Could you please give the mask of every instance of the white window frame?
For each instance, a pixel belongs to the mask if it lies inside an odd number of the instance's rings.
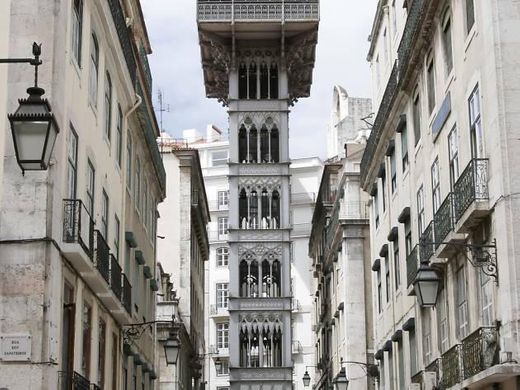
[[[229,322],[218,322],[220,323],[216,323],[216,340],[217,348],[220,349],[225,349],[229,348]]]
[[[229,296],[229,283],[216,283],[216,308],[219,309],[226,309],[228,308]]]
[[[229,248],[227,247],[218,247],[216,250],[216,263],[217,267],[227,267],[229,264]]]

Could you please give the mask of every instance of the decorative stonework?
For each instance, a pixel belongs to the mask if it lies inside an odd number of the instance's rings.
[[[238,171],[238,175],[250,175],[261,176],[263,175],[268,176],[284,174],[282,175],[288,175],[288,170],[287,166],[275,165],[271,163],[269,164],[240,164]]]
[[[238,182],[239,188],[245,187],[246,188],[250,187],[255,188],[265,188],[270,191],[277,190],[279,191],[281,187],[281,177],[266,177],[256,176],[254,177],[241,177]]]
[[[238,252],[240,258],[244,257],[247,253],[258,258],[262,258],[269,255],[280,256],[282,255],[282,246],[278,244],[256,244],[251,243],[247,244],[243,244],[239,245]]]
[[[314,66],[315,48],[317,41],[317,30],[312,30],[300,35],[291,41],[286,52],[286,64],[289,81],[289,91],[292,98],[306,97],[310,95],[310,86],[312,82],[312,71]]]
[[[281,317],[281,313],[264,312],[262,313],[254,312],[256,313],[252,313],[240,314],[239,319],[242,329],[257,330],[259,326],[266,325],[273,326],[279,329],[282,327]]]
[[[200,43],[203,60],[203,66],[206,84],[206,92],[208,96],[218,98],[219,100],[226,101],[228,96],[229,86],[228,74],[232,64],[231,57],[231,53],[230,49],[220,42],[214,37],[207,33],[200,32]]]
[[[269,130],[275,127],[279,129],[280,119],[280,112],[243,112],[239,114],[238,119],[239,126],[244,125],[247,130],[251,129],[254,124],[256,129],[260,129],[264,126]]]
[[[261,311],[265,313],[267,311],[286,311],[291,310],[291,298],[234,298],[230,299],[229,306],[229,311],[236,311],[240,310],[247,311]]]
[[[259,381],[263,382],[270,381],[292,381],[292,368],[288,367],[281,367],[279,368],[232,368],[230,372],[230,381]]]
[[[236,237],[237,241],[261,241],[263,242],[267,241],[274,242],[279,242],[285,239],[289,240],[289,233],[285,234],[280,230],[257,229],[253,229],[247,230],[242,229],[237,231]]]

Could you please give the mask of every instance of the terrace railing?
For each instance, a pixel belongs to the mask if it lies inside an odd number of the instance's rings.
[[[63,199],[63,241],[67,243],[78,243],[83,249],[88,256],[92,259],[93,255],[94,223],[90,215],[82,201],[77,199]]]

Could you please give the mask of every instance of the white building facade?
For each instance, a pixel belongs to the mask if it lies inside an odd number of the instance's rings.
[[[83,388],[106,389],[155,388],[155,329],[148,326],[138,339],[128,334],[129,325],[155,320],[155,252],[156,206],[164,198],[165,174],[155,140],[159,133],[151,102],[151,84],[147,56],[151,51],[139,1],[88,2],[78,0],[53,2],[31,1],[7,1],[2,3],[1,28],[9,31],[2,35],[0,47],[10,49],[0,57],[28,57],[33,40],[42,43],[42,64],[39,69],[39,84],[45,90],[60,130],[48,170],[22,173],[17,165],[11,136],[6,136],[5,149],[1,151],[4,168],[1,190],[0,255],[0,338],[2,342],[0,362],[0,387],[12,389],[62,389]],[[2,84],[1,113],[5,125],[5,112],[13,112],[17,101],[33,81],[33,69],[27,65],[14,64],[2,76]]]
[[[229,143],[222,131],[214,126],[209,125],[205,135],[201,135],[195,130],[184,130],[183,137],[189,146],[199,151],[204,178],[211,218],[208,228],[210,247],[210,255],[206,267],[206,367],[206,379],[208,388],[212,390],[229,389],[229,347],[230,343],[229,330],[229,289],[230,279],[228,234],[229,216],[229,198],[228,163]],[[294,388],[304,388],[301,379],[305,371],[305,367],[314,365],[314,348],[309,325],[312,319],[311,275],[309,271],[311,262],[307,255],[308,239],[311,227],[310,221],[322,166],[321,160],[317,158],[291,160],[291,213],[290,217],[292,224],[291,238],[292,242],[291,259],[291,282],[294,298],[292,302],[293,336],[291,350],[294,367]]]
[[[515,389],[519,387],[518,293],[518,231],[515,223],[518,212],[518,181],[512,171],[518,164],[517,127],[513,124],[518,115],[517,99],[520,74],[514,63],[518,58],[520,16],[514,1],[379,1],[371,35],[371,45],[368,57],[372,68],[375,104],[377,113],[361,166],[361,185],[371,196],[371,234],[375,348],[380,370],[379,389],[431,389],[436,388]],[[419,281],[431,270],[436,272],[434,308],[419,303]]]

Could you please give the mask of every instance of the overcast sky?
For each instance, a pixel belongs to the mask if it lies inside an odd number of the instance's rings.
[[[292,109],[290,120],[290,149],[291,157],[325,156],[325,130],[330,114],[333,85],[338,84],[347,89],[349,96],[364,97],[371,97],[370,75],[366,56],[368,49],[368,39],[376,5],[378,0],[321,0],[321,13],[314,78],[310,98],[300,100]],[[204,133],[207,124],[212,123],[224,130],[228,129],[226,110],[214,99],[206,99],[204,90],[195,14],[195,0],[141,0],[153,51],[149,57],[153,76],[154,102],[158,119],[161,115],[158,111],[157,92],[159,88],[163,91],[164,101],[171,109],[163,114],[163,128],[174,137],[182,137],[182,129],[195,128]]]

